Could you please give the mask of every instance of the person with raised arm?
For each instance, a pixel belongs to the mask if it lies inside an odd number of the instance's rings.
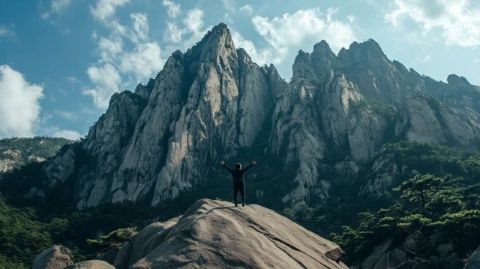
[[[244,173],[255,165],[256,165],[256,161],[251,161],[250,165],[249,165],[243,169],[242,170],[242,166],[240,162],[235,163],[233,169],[227,166],[223,160],[219,163],[223,166],[231,173],[233,180],[233,187],[234,203],[236,207],[237,205],[237,196],[238,192],[240,192],[242,201],[242,206],[245,206],[245,185],[244,181],[243,176]]]

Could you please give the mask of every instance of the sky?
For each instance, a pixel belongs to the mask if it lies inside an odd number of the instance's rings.
[[[264,0],[260,1],[220,0],[42,0],[22,1],[0,0],[0,138],[11,137],[51,136],[78,139],[86,135],[89,128],[107,108],[110,97],[116,92],[134,89],[138,83],[145,83],[159,72],[172,52],[176,50],[184,51],[200,40],[207,31],[220,22],[227,23],[236,47],[243,47],[258,65],[274,63],[284,79],[289,80],[294,59],[299,50],[311,51],[315,43],[325,39],[336,53],[343,47],[347,48],[354,41],[361,42],[371,38],[378,42],[388,57],[435,79],[445,81],[449,73],[464,76],[473,84],[480,86],[480,0],[360,0],[312,1]]]

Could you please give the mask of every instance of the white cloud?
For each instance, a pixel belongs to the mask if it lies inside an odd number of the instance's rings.
[[[480,46],[480,2],[473,0],[460,0],[456,1],[442,0],[395,0],[395,4],[393,8],[389,13],[385,15],[385,19],[390,22],[395,26],[400,26],[403,21],[408,19],[421,26],[423,33],[429,33],[434,30],[440,30],[443,38],[447,45],[456,45],[464,47],[476,46]]]
[[[159,72],[162,66],[161,58],[161,52],[160,48],[157,43],[152,42],[147,43],[138,44],[135,49],[131,52],[126,54],[121,58],[120,67],[120,71],[123,73],[133,74],[137,79],[141,80],[145,80],[150,77],[150,75],[156,72]]]
[[[74,120],[78,118],[76,114],[72,112],[66,111],[59,110],[55,111],[55,114],[65,119],[70,120]]]
[[[253,12],[253,10],[251,6],[247,4],[243,6],[240,9],[240,11],[246,13],[247,15],[251,15]]]
[[[131,0],[98,0],[95,6],[91,6],[90,9],[92,16],[96,19],[100,21],[103,21],[110,18],[115,14],[116,8],[124,5],[130,1]]]
[[[274,56],[273,51],[267,48],[261,49],[257,49],[253,42],[244,38],[240,33],[232,29],[231,30],[232,40],[237,48],[243,48],[247,52],[254,62],[260,65],[268,64],[276,61]]]
[[[7,65],[0,65],[0,137],[27,136],[33,136],[38,121],[41,108],[39,102],[43,95],[43,87],[27,82],[21,73],[13,69]]]
[[[87,74],[90,80],[95,86],[95,88],[88,89],[83,92],[92,97],[95,105],[100,108],[107,108],[110,97],[116,92],[119,91],[121,80],[120,74],[114,66],[108,63],[100,66],[90,66],[87,71]]]
[[[184,24],[188,30],[195,34],[201,32],[201,28],[203,27],[203,17],[204,13],[202,10],[198,9],[193,9],[188,12],[186,17],[184,20]]]
[[[4,25],[0,25],[0,37],[5,37],[13,35],[13,31],[8,27]]]
[[[417,61],[423,63],[427,63],[431,62],[431,56],[430,54],[426,54],[425,56],[417,58]]]
[[[346,47],[356,39],[348,18],[346,22],[334,19],[336,9],[328,9],[325,15],[317,8],[311,9],[299,10],[292,14],[286,13],[279,17],[270,18],[258,16],[253,17],[252,20],[256,31],[266,40],[270,47],[271,55],[275,55],[275,59],[271,59],[275,63],[281,62],[287,58],[293,58],[299,49],[311,48],[312,44],[316,43],[324,39],[331,45],[332,49],[338,51],[341,47]]]
[[[194,8],[195,9],[188,10],[185,17],[181,20],[175,20],[167,21],[167,27],[164,33],[163,39],[174,44],[174,49],[186,49],[190,47],[202,38],[211,27],[204,27],[204,22],[203,20],[204,14],[203,10],[198,9]]]
[[[162,5],[167,8],[167,13],[170,18],[174,18],[178,17],[181,13],[181,9],[180,5],[175,3],[174,1],[168,0],[163,0]]]
[[[41,17],[44,19],[48,19],[52,17],[53,16],[57,16],[63,12],[65,10],[66,10],[71,3],[71,0],[51,0],[51,2],[49,10],[41,14]]]
[[[222,1],[224,6],[227,11],[231,12],[235,12],[235,0],[220,0]]]
[[[62,137],[71,140],[79,140],[83,135],[76,131],[72,130],[56,129],[52,134],[53,137]]]
[[[93,86],[83,90],[84,94],[91,96],[96,106],[103,109],[107,107],[111,96],[115,92],[133,87],[138,83],[146,80],[160,70],[162,66],[161,51],[160,47],[157,43],[150,40],[149,33],[148,19],[146,14],[140,13],[130,13],[131,27],[123,25],[111,14],[109,20],[101,21],[110,31],[108,36],[99,36],[95,33],[92,37],[97,40],[99,60],[87,69],[87,74],[92,85]]]
[[[176,23],[172,22],[167,22],[167,27],[165,32],[164,33],[164,40],[174,43],[178,43],[182,42],[182,37],[186,32],[187,34],[187,30],[184,28],[179,27]]]
[[[148,26],[147,18],[146,14],[136,13],[130,14],[133,24],[133,29],[137,37],[138,38],[143,40],[148,38],[149,27]]]

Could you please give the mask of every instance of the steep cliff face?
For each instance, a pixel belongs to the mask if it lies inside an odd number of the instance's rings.
[[[185,53],[175,52],[169,59],[154,81],[145,86],[138,86],[136,93],[124,92],[113,96],[109,109],[92,128],[82,147],[91,162],[75,169],[70,169],[72,173],[59,173],[55,171],[63,161],[52,160],[52,165],[45,168],[51,177],[62,183],[75,171],[79,177],[75,182],[77,207],[81,208],[94,206],[104,202],[114,202],[148,200],[155,205],[166,199],[176,198],[181,191],[206,181],[212,170],[212,164],[216,164],[220,159],[234,156],[241,150],[249,150],[273,109],[275,95],[282,91],[283,82],[273,66],[261,68],[255,64],[243,49],[236,50],[226,25],[220,24],[211,31],[196,45]],[[75,153],[68,162],[75,163]],[[56,159],[65,159],[64,155]],[[148,101],[143,99],[148,96]]]
[[[159,74],[145,85],[139,85],[134,92],[123,92],[113,96],[109,108],[92,128],[84,141],[65,150],[44,166],[51,186],[68,183],[74,185],[74,200],[78,208],[92,207],[104,203],[131,201],[143,201],[156,205],[177,197],[181,192],[206,184],[218,174],[215,167],[219,160],[247,156],[279,160],[280,164],[275,170],[265,162],[258,165],[273,174],[294,175],[277,184],[288,184],[293,187],[277,195],[278,199],[290,205],[326,200],[336,180],[347,180],[354,177],[385,143],[405,140],[461,146],[477,147],[480,130],[480,89],[461,77],[451,75],[446,83],[435,81],[406,68],[399,62],[389,60],[374,40],[354,44],[335,55],[324,40],[315,45],[312,53],[299,52],[294,64],[292,80],[288,83],[281,79],[273,65],[261,67],[255,64],[243,49],[236,49],[226,25],[220,24],[212,29],[200,42],[184,53],[178,51],[172,54]],[[393,179],[369,183],[365,190],[380,194]],[[401,167],[384,167],[389,161],[379,159],[376,165],[387,171]]]
[[[386,143],[404,140],[477,148],[480,131],[478,123],[479,111],[478,107],[479,88],[470,84],[466,79],[451,74],[447,84],[420,75],[413,70],[407,70],[402,64],[388,59],[375,41],[369,40],[363,43],[354,43],[347,49],[342,49],[336,57],[325,41],[316,44],[312,53],[300,51],[293,66],[293,77],[288,90],[279,97],[274,112],[274,124],[269,147],[273,153],[285,156],[285,164],[295,167],[297,187],[282,199],[292,203],[307,201],[312,197],[327,198],[332,183],[324,176],[333,170],[339,178],[355,175],[359,168],[378,153],[379,148]],[[369,183],[367,189],[375,193],[379,193],[391,186],[394,175],[385,176],[384,180]],[[387,160],[383,159],[377,166],[384,164],[383,170],[397,171],[400,167],[386,166]]]

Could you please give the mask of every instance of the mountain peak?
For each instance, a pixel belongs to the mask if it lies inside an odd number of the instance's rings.
[[[325,40],[322,40],[322,41],[314,45],[314,49],[313,50],[312,55],[319,55],[326,56],[329,58],[335,57],[335,55],[328,44]]]
[[[224,23],[222,22],[218,24],[213,27],[211,31],[214,32],[229,32],[228,26]]]
[[[467,79],[465,77],[456,75],[454,74],[450,74],[447,79],[448,84],[449,84],[460,87],[471,86],[471,85]]]
[[[203,39],[188,51],[195,56],[201,57],[202,61],[209,60],[215,60],[219,56],[224,56],[230,54],[236,54],[235,48],[231,34],[226,24],[220,23],[207,32],[207,34],[202,38]]]
[[[348,49],[342,48],[338,54],[338,58],[343,64],[348,66],[357,64],[358,63],[363,63],[368,65],[372,67],[375,66],[379,67],[383,67],[390,62],[382,50],[380,46],[376,41],[372,39],[367,39],[369,40],[360,43],[355,41],[350,45]]]

